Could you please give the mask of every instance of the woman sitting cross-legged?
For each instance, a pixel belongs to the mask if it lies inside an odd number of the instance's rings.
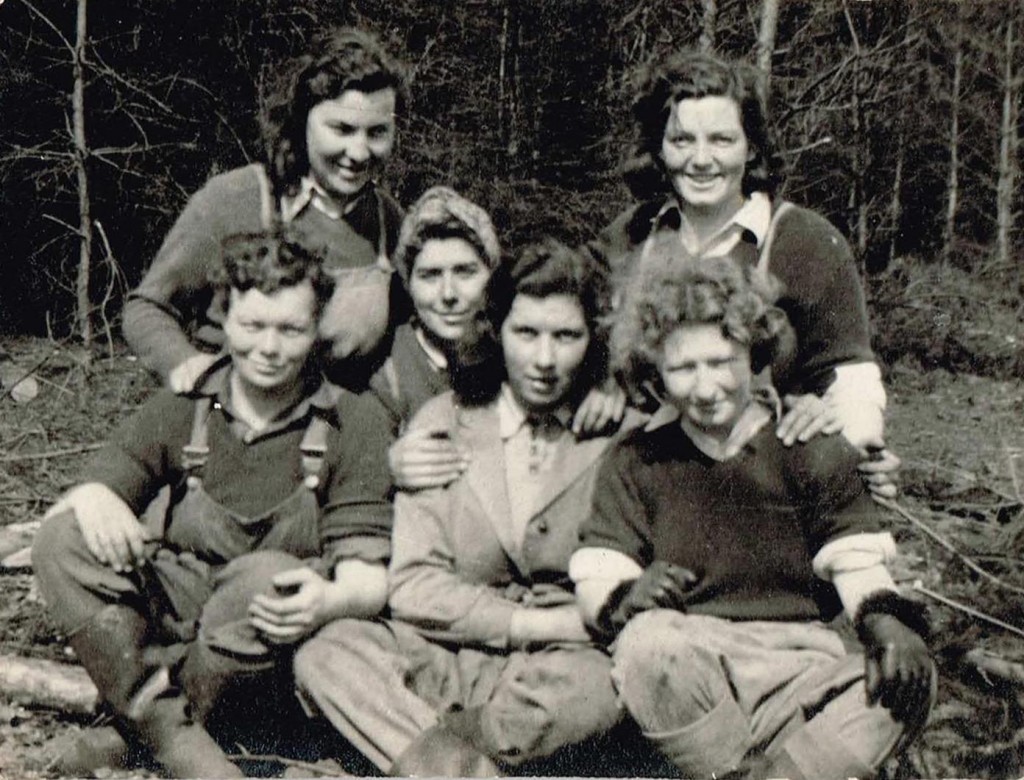
[[[694,260],[681,249],[653,260],[624,299],[612,330],[613,363],[657,374],[666,404],[643,430],[633,432],[609,451],[598,478],[593,514],[582,530],[582,545],[569,566],[587,622],[614,643],[613,676],[619,696],[648,739],[688,777],[848,778],[872,776],[889,754],[924,723],[933,694],[934,669],[925,640],[928,628],[923,606],[900,595],[884,564],[895,548],[857,474],[858,452],[841,436],[821,436],[787,447],[773,432],[779,400],[755,395],[752,375],[793,343],[786,316],[774,306],[778,282],[729,256]],[[852,619],[861,646],[849,651],[839,633],[824,624],[842,610]]]
[[[588,510],[600,459],[611,440],[606,436],[579,440],[569,428],[575,408],[607,368],[599,317],[606,312],[607,284],[602,269],[577,252],[551,240],[527,248],[515,262],[498,267],[488,285],[489,318],[500,345],[467,350],[453,390],[425,403],[412,425],[441,430],[469,455],[466,471],[447,486],[397,494],[393,554],[389,572],[391,620],[368,621],[342,620],[326,626],[296,655],[296,676],[302,696],[381,769],[398,774],[441,775],[491,774],[553,755],[619,723],[622,715],[611,686],[609,656],[593,643],[581,619],[566,568]]]
[[[126,739],[141,743],[168,775],[188,777],[240,776],[203,723],[215,710],[245,727],[265,712],[224,712],[221,705],[237,685],[256,695],[271,715],[292,698],[291,659],[294,648],[322,624],[335,617],[376,615],[385,605],[391,513],[386,456],[391,437],[385,412],[372,396],[358,397],[322,380],[316,356],[318,318],[333,288],[317,257],[283,235],[237,236],[226,243],[222,266],[211,282],[222,305],[227,354],[209,368],[186,398],[162,390],[126,422],[91,462],[65,509],[45,521],[32,548],[36,574],[49,610],[97,686]],[[163,528],[151,529],[137,517],[163,486],[171,486],[170,508]]]

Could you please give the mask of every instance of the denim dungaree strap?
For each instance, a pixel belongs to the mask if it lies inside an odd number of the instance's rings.
[[[209,458],[208,429],[211,411],[216,407],[212,398],[203,398],[196,402],[190,441],[182,447],[182,463],[185,476],[185,491],[178,490],[177,503],[172,507],[166,537],[169,544],[181,551],[192,551],[197,558],[216,567],[244,554],[258,550],[279,550],[303,558],[316,558],[320,554],[319,531],[320,502],[319,493],[331,424],[314,410],[299,446],[301,458],[301,482],[293,493],[275,506],[255,517],[244,516],[220,504],[207,493],[204,486],[204,471]]]

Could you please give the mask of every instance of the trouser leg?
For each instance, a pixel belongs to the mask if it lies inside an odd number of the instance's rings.
[[[558,751],[605,733],[622,721],[623,713],[611,681],[611,660],[607,653],[597,647],[565,644],[551,646],[535,652],[514,652],[487,702],[480,709],[482,748],[489,755],[510,767],[550,757]]]
[[[613,655],[613,678],[621,700],[650,742],[688,777],[708,777],[737,770],[754,742],[747,716],[738,702],[721,659],[704,641],[704,635],[687,627],[685,615],[673,611],[654,610],[635,617],[618,636]]]
[[[416,670],[432,670],[439,678],[438,690],[443,689],[445,679],[457,680],[457,675],[450,673],[454,655],[415,634],[414,630],[400,623],[346,619],[330,623],[301,647],[295,655],[295,677],[300,697],[313,710],[323,714],[339,732],[382,771],[388,771],[397,758],[425,731],[437,723],[439,707],[413,692],[411,682]]]
[[[248,606],[257,594],[272,592],[271,581],[276,574],[305,566],[301,559],[280,551],[260,551],[231,560],[214,578],[212,594],[206,602],[199,619],[198,635],[190,647],[180,672],[180,680],[193,705],[197,719],[205,722],[227,693],[242,688],[261,693],[257,700],[273,701],[283,696],[290,700],[292,647],[267,644],[251,625],[248,616]]]
[[[885,707],[868,704],[864,682],[864,657],[853,653],[808,674],[795,693],[806,722],[769,747],[767,753],[771,763],[769,771],[780,771],[785,768],[795,777],[841,780],[848,777],[872,778],[902,740],[908,726],[894,719]],[[928,714],[924,711],[919,724],[911,724],[910,728],[923,724]]]

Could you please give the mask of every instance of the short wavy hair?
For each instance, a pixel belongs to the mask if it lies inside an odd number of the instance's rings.
[[[459,346],[452,374],[453,389],[461,402],[472,405],[487,403],[495,398],[507,374],[500,342],[501,329],[510,312],[515,299],[519,294],[540,298],[556,295],[567,295],[578,300],[588,329],[589,342],[574,393],[574,400],[578,400],[608,374],[608,317],[611,307],[611,286],[607,270],[589,256],[551,237],[545,237],[527,245],[515,260],[500,264],[488,281],[485,312]]]
[[[497,234],[489,215],[485,210],[448,187],[438,186],[429,189],[413,204],[402,223],[396,248],[393,254],[393,264],[407,287],[417,257],[425,244],[432,239],[461,238],[471,245],[487,268],[492,270],[498,266],[501,252]]]
[[[610,347],[612,366],[633,392],[640,392],[649,381],[660,391],[659,370],[664,343],[680,326],[703,324],[720,325],[724,336],[749,348],[752,370],[756,373],[769,366],[782,368],[792,359],[796,344],[793,330],[785,313],[775,305],[783,287],[775,277],[729,255],[721,257],[696,257],[688,253],[676,241],[655,247],[644,266],[626,281],[611,330]]]
[[[405,66],[389,55],[377,38],[365,31],[347,27],[328,30],[314,38],[308,53],[294,58],[285,64],[264,99],[261,120],[268,164],[268,172],[276,195],[280,196],[294,190],[303,176],[310,170],[306,142],[306,126],[309,111],[321,101],[338,98],[345,90],[354,89],[367,93],[391,88],[396,93],[396,113],[402,114],[408,96]]]
[[[743,62],[727,60],[709,53],[686,49],[678,52],[665,59],[657,58],[638,69],[635,75],[636,91],[632,107],[635,122],[632,153],[624,164],[625,179],[634,195],[643,199],[659,194],[671,192],[671,184],[665,174],[661,158],[662,143],[672,107],[683,99],[721,96],[733,99],[739,107],[742,126],[753,156],[746,168],[742,183],[744,196],[760,190],[773,196],[782,180],[782,168],[769,118],[763,75],[754,67]]]
[[[334,290],[334,279],[323,270],[319,252],[306,248],[300,234],[291,228],[286,227],[263,232],[235,234],[222,241],[221,263],[210,272],[210,281],[214,292],[215,310],[226,313],[230,290],[244,292],[254,288],[267,296],[283,288],[295,287],[308,280],[313,288],[316,304],[315,317],[319,316]]]

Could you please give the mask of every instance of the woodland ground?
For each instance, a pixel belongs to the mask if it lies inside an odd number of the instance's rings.
[[[897,365],[890,372],[890,444],[904,459],[902,508],[942,540],[935,540],[899,513],[886,513],[904,553],[897,567],[898,577],[1024,629],[1024,589],[1024,541],[1024,511],[1020,497],[1024,480],[1024,381],[1004,381]],[[79,352],[44,340],[11,339],[0,342],[6,361],[34,374],[39,380],[39,396],[20,404],[8,397],[0,399],[0,526],[36,519],[59,492],[71,484],[89,446],[101,442],[114,423],[128,415],[155,386],[139,364],[122,353],[96,360],[87,373]],[[938,704],[924,736],[901,758],[885,768],[890,780],[915,777],[1017,777],[1024,773],[1024,688],[977,672],[965,659],[966,652],[979,647],[1012,662],[1024,662],[1022,637],[923,595],[931,603],[938,627],[934,643],[941,673]],[[86,724],[80,719],[9,703],[0,692],[0,778],[43,778],[56,776],[50,767],[70,733]],[[73,662],[70,652],[48,622],[27,573],[0,573],[0,652]],[[997,579],[985,579],[942,545],[943,540]],[[102,776],[137,777],[150,775],[119,770]]]

